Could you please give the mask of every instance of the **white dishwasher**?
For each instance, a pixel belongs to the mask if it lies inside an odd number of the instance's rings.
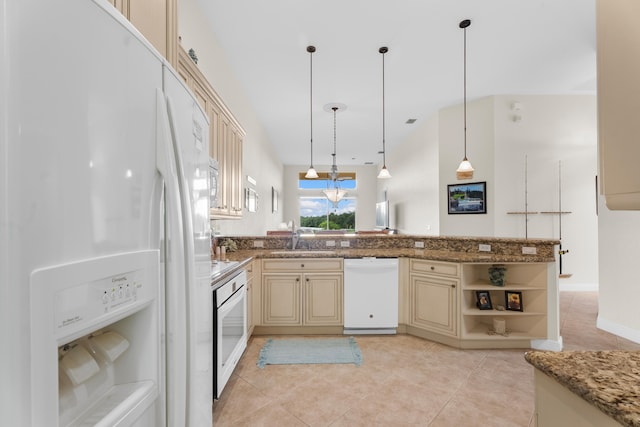
[[[366,258],[344,259],[344,334],[395,334],[398,324],[398,258],[374,258],[364,257]]]

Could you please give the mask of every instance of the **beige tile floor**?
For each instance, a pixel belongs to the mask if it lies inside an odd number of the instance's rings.
[[[407,335],[391,336],[356,336],[363,355],[363,366],[347,365],[269,365],[260,370],[256,365],[258,354],[267,337],[252,337],[246,352],[219,400],[214,402],[214,426],[350,426],[469,426],[532,426],[534,408],[533,369],[523,358],[524,350],[461,350]],[[597,292],[560,292],[560,321],[565,350],[590,350],[613,349],[640,350],[640,345],[596,329]]]

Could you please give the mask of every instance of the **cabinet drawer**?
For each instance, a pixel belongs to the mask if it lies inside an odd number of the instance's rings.
[[[314,259],[302,258],[292,259],[263,259],[262,271],[263,273],[270,272],[280,272],[285,270],[297,272],[300,271],[343,271],[343,262],[342,258],[332,258]]]
[[[410,268],[412,272],[424,273],[437,274],[449,276],[459,277],[459,263],[453,263],[443,262],[437,261],[421,260],[412,259],[410,262]]]
[[[247,264],[245,268],[247,278],[252,278],[254,275],[254,263],[252,262],[248,264]]]

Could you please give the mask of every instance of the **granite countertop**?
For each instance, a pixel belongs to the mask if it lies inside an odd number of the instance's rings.
[[[572,351],[560,352],[530,351],[525,354],[525,358],[529,363],[617,421],[626,426],[635,426],[640,427],[640,351]]]
[[[240,261],[249,258],[358,258],[367,257],[390,258],[410,258],[454,262],[475,262],[502,263],[515,262],[519,263],[528,262],[554,262],[555,258],[551,257],[528,255],[484,254],[443,250],[411,249],[392,249],[388,248],[374,249],[353,249],[337,248],[325,250],[310,250],[298,249],[294,250],[278,249],[266,249],[244,250],[226,253],[226,257],[231,260]]]

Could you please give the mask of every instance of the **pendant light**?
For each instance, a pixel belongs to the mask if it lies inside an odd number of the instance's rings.
[[[459,27],[463,29],[464,37],[464,68],[463,77],[464,99],[464,157],[457,170],[456,171],[456,176],[458,180],[469,179],[473,178],[474,169],[467,158],[467,111],[466,88],[466,30],[472,22],[468,19],[459,22]]]
[[[316,49],[315,47],[310,45],[306,49],[310,56],[310,167],[307,172],[305,176],[308,179],[315,179],[319,177],[313,165],[313,88],[312,84],[313,78],[312,70],[313,70],[312,60],[312,56]]]
[[[377,177],[377,178],[382,179],[388,179],[392,177],[386,166],[386,158],[385,135],[385,77],[384,56],[388,51],[388,47],[380,47],[378,52],[382,54],[382,131],[382,143],[383,147],[382,151],[383,159],[383,165]]]
[[[336,114],[339,108],[338,106],[334,105],[330,108],[333,112],[334,132],[333,140],[334,139],[332,158],[333,158],[332,163],[331,170],[329,174],[334,188],[329,188],[322,190],[328,200],[332,202],[333,206],[337,208],[338,202],[346,195],[346,191],[339,188],[338,179],[339,176],[336,161]]]

